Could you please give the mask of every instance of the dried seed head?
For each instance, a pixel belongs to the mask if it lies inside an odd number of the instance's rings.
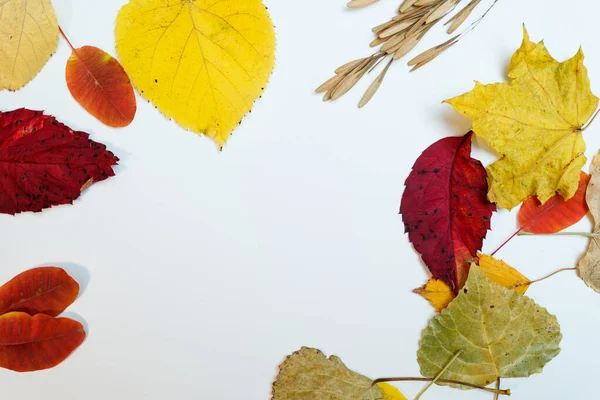
[[[379,1],[380,0],[352,0],[347,3],[348,8],[361,8],[375,3]]]

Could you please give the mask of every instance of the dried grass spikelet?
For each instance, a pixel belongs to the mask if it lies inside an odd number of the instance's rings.
[[[316,89],[317,93],[324,93],[323,101],[336,100],[354,87],[365,75],[373,70],[385,59],[390,59],[382,71],[368,88],[359,103],[359,107],[364,107],[373,97],[381,85],[392,63],[410,53],[419,43],[428,31],[446,17],[452,15],[444,24],[449,25],[447,33],[452,34],[463,25],[482,0],[446,0],[445,0],[403,0],[398,9],[398,14],[388,21],[374,27],[372,31],[375,35],[375,39],[370,43],[371,47],[379,47],[378,51],[370,56],[352,61],[341,66],[335,70],[335,75]],[[423,52],[410,60],[408,64],[413,71],[429,63],[455,44],[465,35],[474,29],[499,0],[493,0],[492,4],[479,18],[463,31],[445,42]],[[346,5],[351,8],[361,8],[374,4],[380,0],[350,0]],[[453,11],[463,4],[467,4],[459,10]]]

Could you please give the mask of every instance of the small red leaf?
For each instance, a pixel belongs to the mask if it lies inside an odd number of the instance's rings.
[[[66,79],[68,88],[75,99],[91,114],[105,124],[112,127],[123,127],[129,125],[135,117],[136,111],[136,101],[133,88],[128,76],[119,62],[107,53],[100,49],[92,46],[85,46],[74,50],[66,65]]]
[[[62,313],[76,299],[79,292],[79,284],[62,269],[57,267],[39,267],[24,272],[14,277],[0,288],[0,314],[18,311],[33,315],[42,313],[52,316],[56,316]]]
[[[57,121],[54,117],[45,115],[41,112],[23,109],[0,113],[0,213],[13,214],[28,211],[37,212],[54,205],[71,204],[87,186],[115,175],[112,166],[117,164],[118,160],[104,145],[90,140],[87,133],[75,131]]]
[[[579,186],[574,196],[568,200],[566,202],[561,195],[555,195],[542,205],[536,197],[532,197],[526,200],[521,207],[518,216],[519,225],[521,229],[532,233],[541,234],[552,234],[563,230],[573,225],[578,222],[587,214],[589,210],[586,199],[586,193],[588,184],[591,176],[581,171]]]
[[[0,367],[20,372],[27,372],[52,368],[63,361],[82,343],[86,336],[84,328],[79,322],[65,318],[56,318],[43,314],[38,314],[34,316],[19,312],[13,312],[0,316]]]
[[[487,200],[487,191],[486,170],[479,161],[470,157],[472,131],[463,137],[451,137],[440,140],[432,145],[417,159],[407,180],[400,210],[410,240],[430,270],[434,279],[440,279],[446,283],[456,292],[463,286],[468,274],[469,264],[480,250],[490,224],[492,214],[496,207]]]

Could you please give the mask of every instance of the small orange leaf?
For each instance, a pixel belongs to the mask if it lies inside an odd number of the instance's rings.
[[[19,312],[13,312],[0,316],[0,367],[20,372],[26,372],[46,369],[54,367],[66,359],[85,339],[85,330],[79,322],[65,318],[56,318],[43,314],[38,314],[33,317],[25,313]]]
[[[63,35],[72,49],[72,54],[67,63],[66,70],[66,79],[68,88],[75,99],[91,114],[105,124],[112,127],[123,127],[129,125],[135,116],[137,107],[133,88],[127,74],[119,62],[107,53],[97,47],[87,46],[75,49],[61,30]]]
[[[14,277],[0,288],[0,314],[18,311],[33,315],[42,313],[52,316],[56,316],[63,312],[77,297],[79,290],[79,284],[61,268],[55,267],[41,267],[26,271]]]
[[[586,200],[586,190],[591,176],[581,171],[578,189],[573,197],[566,201],[558,194],[550,198],[547,202],[542,205],[537,198],[533,197],[526,200],[521,207],[518,217],[519,225],[522,230],[537,234],[550,234],[558,232],[578,222],[586,215],[589,210]]]

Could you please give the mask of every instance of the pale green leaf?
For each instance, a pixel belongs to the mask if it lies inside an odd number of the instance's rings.
[[[528,377],[532,374],[541,372],[542,368],[560,352],[559,344],[562,337],[557,319],[530,299],[489,280],[477,266],[473,265],[464,288],[448,307],[433,318],[423,334],[418,353],[418,361],[421,367],[421,374],[426,377],[434,377],[459,351],[463,351],[441,377],[442,379],[463,381],[477,385],[486,386],[500,378]]]
[[[273,384],[272,400],[407,400],[394,386],[383,383],[373,384],[373,380],[367,377],[348,369],[338,357],[334,356],[327,357],[317,349],[304,347],[289,356],[279,367],[279,373],[276,380]]]

